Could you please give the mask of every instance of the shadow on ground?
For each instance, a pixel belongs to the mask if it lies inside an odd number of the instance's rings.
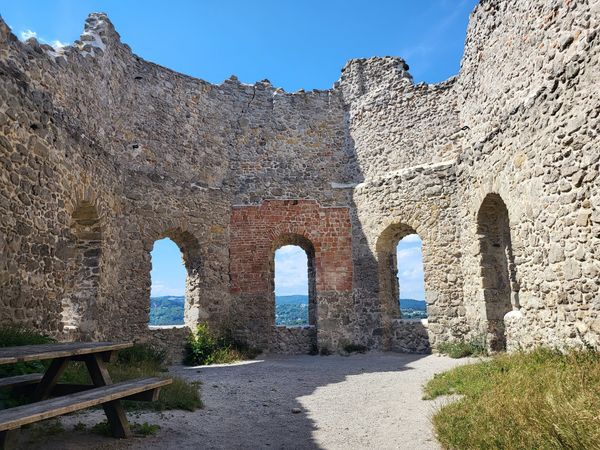
[[[271,356],[234,365],[198,367],[172,366],[172,375],[202,382],[202,396],[206,407],[194,412],[172,411],[161,413],[129,414],[132,421],[161,424],[161,429],[156,436],[119,441],[72,430],[77,421],[92,425],[104,419],[100,410],[63,418],[65,432],[45,440],[36,448],[97,448],[184,449],[190,448],[227,449],[272,448],[276,449],[367,448],[437,448],[431,429],[429,418],[436,405],[422,400],[422,385],[435,374],[455,366],[459,363],[446,357],[389,353],[372,353],[364,355],[338,356]]]

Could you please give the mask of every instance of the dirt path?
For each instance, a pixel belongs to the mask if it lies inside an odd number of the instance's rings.
[[[456,366],[460,362],[445,357],[409,355],[389,353],[372,353],[367,355],[339,356],[270,356],[254,361],[234,365],[194,368],[175,366],[171,368],[171,374],[203,382],[202,395],[206,407],[193,413],[180,411],[132,415],[132,421],[160,424],[161,429],[156,436],[119,441],[72,430],[75,423],[82,422],[92,425],[104,419],[102,412],[85,413],[61,419],[67,431],[38,444],[38,448],[78,449],[83,448],[186,449],[198,448],[213,449],[432,449],[439,448],[433,436],[429,418],[439,404],[422,400],[422,385],[435,374]]]

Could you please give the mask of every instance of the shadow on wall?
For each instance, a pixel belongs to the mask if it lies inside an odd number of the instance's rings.
[[[519,310],[519,300],[518,296],[519,288],[516,277],[516,267],[512,247],[508,210],[500,195],[493,193],[486,196],[479,210],[477,218],[477,231],[480,249],[480,266],[482,286],[481,300],[485,319],[484,331],[487,335],[487,340],[490,351],[504,351],[507,345],[504,318],[507,313],[514,310]]]
[[[98,308],[97,304],[101,274],[100,261],[102,250],[102,234],[101,223],[96,205],[90,202],[83,201],[79,203],[71,217],[71,224],[68,236],[69,241],[67,245],[65,255],[67,272],[65,288],[61,303],[62,310],[63,340],[87,340],[96,338]]]

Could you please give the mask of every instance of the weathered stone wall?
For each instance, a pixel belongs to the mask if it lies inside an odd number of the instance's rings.
[[[482,286],[480,237],[477,233],[477,217],[485,198],[491,193],[498,194],[508,210],[515,278],[511,282],[514,310],[506,320],[509,349],[526,348],[541,344],[561,347],[586,343],[597,346],[600,342],[600,257],[599,172],[600,154],[598,134],[599,94],[598,90],[600,5],[598,1],[503,2],[485,1],[478,6],[471,21],[462,69],[459,77],[461,104],[461,123],[471,128],[465,133],[462,160],[459,166],[460,194],[463,204],[461,240],[465,251],[462,263],[465,280],[464,298],[468,320],[479,333],[486,333],[485,291]]]
[[[316,316],[314,334],[319,345],[333,348],[348,343],[405,351],[430,351],[439,341],[486,335],[492,348],[600,344],[600,182],[598,63],[600,2],[596,0],[481,0],[470,21],[461,73],[444,83],[414,85],[404,60],[390,57],[349,61],[333,89],[289,94],[265,81],[246,86],[233,77],[218,86],[168,70],[133,55],[103,14],[90,15],[80,41],[59,51],[31,40],[20,43],[0,20],[0,322],[25,322],[65,339],[136,339],[178,349],[187,330],[148,330],[150,251],[156,239],[169,236],[180,246],[188,273],[185,320],[188,328],[205,321],[216,327],[236,325],[238,334],[270,350],[295,351],[313,341],[312,334],[274,329],[272,321],[272,253],[282,232],[313,248]],[[402,322],[392,287],[395,282],[395,245],[405,234],[417,232],[422,239],[429,324]],[[244,277],[256,277],[260,290],[244,285]]]

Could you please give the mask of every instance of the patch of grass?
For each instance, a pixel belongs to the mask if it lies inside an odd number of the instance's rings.
[[[130,379],[164,375],[167,370],[164,361],[165,354],[145,345],[136,344],[132,347],[120,351],[115,363],[108,364],[108,370],[114,383]],[[199,391],[199,383],[191,383],[179,378],[173,378],[173,383],[161,389],[158,401],[152,402],[137,402],[127,401],[123,402],[126,409],[153,409],[157,410],[180,409],[192,411],[202,406]],[[8,326],[0,328],[0,347],[8,346],[42,344],[54,342],[54,340],[42,334],[25,328]],[[45,371],[48,362],[33,362],[31,363],[19,363],[0,366],[0,377],[13,376],[30,373],[41,373]],[[91,384],[91,380],[84,363],[70,363],[60,382],[83,384]],[[0,410],[29,402],[25,395],[5,389],[0,389]]]
[[[253,349],[243,343],[237,341],[232,337],[231,333],[226,332],[221,336],[216,337],[207,324],[199,324],[195,331],[191,333],[186,344],[186,353],[184,361],[185,365],[199,365],[222,364],[230,363],[242,360],[253,359],[261,352],[257,349]]]
[[[55,340],[43,334],[21,326],[13,325],[0,326],[0,347],[7,347],[27,345],[45,344],[55,342]],[[0,377],[6,377],[19,375],[23,374],[43,372],[47,366],[47,362],[33,361],[34,362],[18,363],[0,366]]]
[[[163,376],[166,369],[164,363],[164,354],[157,352],[145,345],[137,344],[130,348],[120,351],[115,363],[108,364],[108,370],[114,383],[131,379],[155,376]],[[174,409],[193,411],[198,408],[202,407],[199,390],[199,382],[189,382],[181,378],[173,377],[173,383],[161,388],[158,400],[154,402],[145,402],[123,401],[124,406],[127,410],[152,409],[160,411]],[[91,384],[88,372],[83,363],[71,363],[63,375],[63,382],[82,384]]]
[[[440,353],[450,356],[452,358],[460,358],[472,356],[476,357],[479,356],[486,356],[488,355],[486,342],[484,337],[478,337],[467,341],[462,340],[458,341],[449,341],[438,344],[437,348]]]
[[[149,424],[148,422],[140,423],[132,422],[134,423],[130,423],[130,428],[133,434],[140,436],[145,436],[154,435],[160,428],[160,426],[155,424]],[[108,437],[112,436],[112,432],[110,426],[106,420],[95,424],[91,429],[93,433]]]
[[[446,449],[600,449],[600,353],[590,350],[574,350],[564,354],[554,350],[539,349],[533,352],[497,355],[488,361],[456,368],[448,372],[437,375],[425,386],[425,398],[430,399],[441,395],[462,394],[463,398],[440,409],[432,419],[439,440]]]

